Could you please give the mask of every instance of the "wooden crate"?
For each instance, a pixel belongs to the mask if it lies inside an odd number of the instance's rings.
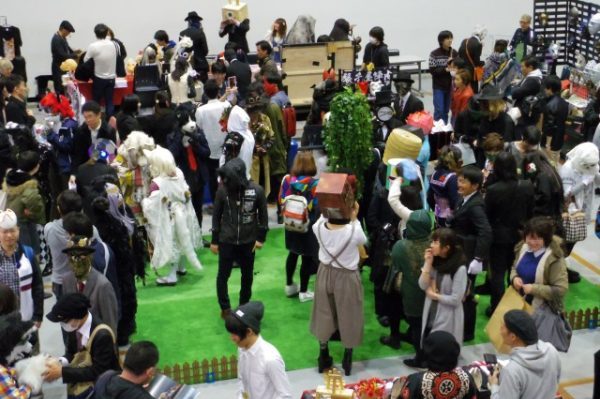
[[[241,2],[238,0],[229,0],[227,5],[222,6],[222,21],[232,18],[236,20],[241,22],[247,18],[248,18],[248,8],[246,3]]]

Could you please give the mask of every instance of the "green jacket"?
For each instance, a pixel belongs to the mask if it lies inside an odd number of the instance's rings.
[[[403,301],[403,306],[405,315],[411,317],[422,317],[425,294],[418,285],[418,281],[424,261],[424,250],[429,247],[430,241],[429,237],[432,229],[432,219],[429,212],[425,210],[419,210],[411,212],[406,225],[406,239],[397,241],[393,247],[391,255],[392,264],[387,278],[395,278],[396,273],[402,273],[402,280],[400,289]]]
[[[14,210],[19,222],[29,221],[38,224],[45,224],[45,209],[44,202],[40,194],[38,187],[38,183],[36,179],[23,172],[19,171],[13,169],[7,173],[3,188],[7,195],[7,209]],[[28,210],[28,216],[25,216],[25,210]]]
[[[270,159],[270,175],[285,175],[287,172],[287,149],[289,145],[289,140],[285,132],[282,112],[278,105],[271,103],[266,108],[265,113],[271,121],[272,129],[274,133],[274,142],[268,152]]]

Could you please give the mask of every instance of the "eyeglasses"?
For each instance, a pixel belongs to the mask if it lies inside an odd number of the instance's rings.
[[[251,105],[258,104],[261,98],[260,96],[257,96],[253,97],[249,97],[246,101],[247,104]]]

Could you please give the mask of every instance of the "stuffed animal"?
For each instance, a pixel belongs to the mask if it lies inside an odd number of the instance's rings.
[[[171,265],[169,276],[157,278],[157,284],[171,286],[177,283],[177,274],[184,275],[186,272],[180,259],[182,254],[187,258],[188,262],[198,270],[202,270],[202,266],[194,250],[202,248],[202,237],[196,214],[191,202],[191,194],[182,172],[176,165],[174,158],[170,151],[160,146],[151,151],[144,150],[152,177],[151,191],[150,195],[142,200],[142,207],[149,239],[152,243],[154,248],[151,260],[152,267],[156,269],[167,264]]]
[[[36,394],[40,392],[44,380],[43,375],[46,370],[46,363],[50,361],[59,361],[56,359],[52,359],[49,355],[41,354],[36,356],[24,359],[19,361],[15,364],[15,368],[19,384],[31,387],[32,393]]]

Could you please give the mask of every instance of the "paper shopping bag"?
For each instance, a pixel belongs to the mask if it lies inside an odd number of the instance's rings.
[[[500,332],[501,325],[504,323],[504,316],[508,311],[516,309],[520,310],[524,310],[531,314],[532,310],[531,306],[525,300],[512,286],[509,286],[505,292],[488,323],[485,328],[485,330],[491,342],[499,353],[508,354],[511,348],[504,344]]]

